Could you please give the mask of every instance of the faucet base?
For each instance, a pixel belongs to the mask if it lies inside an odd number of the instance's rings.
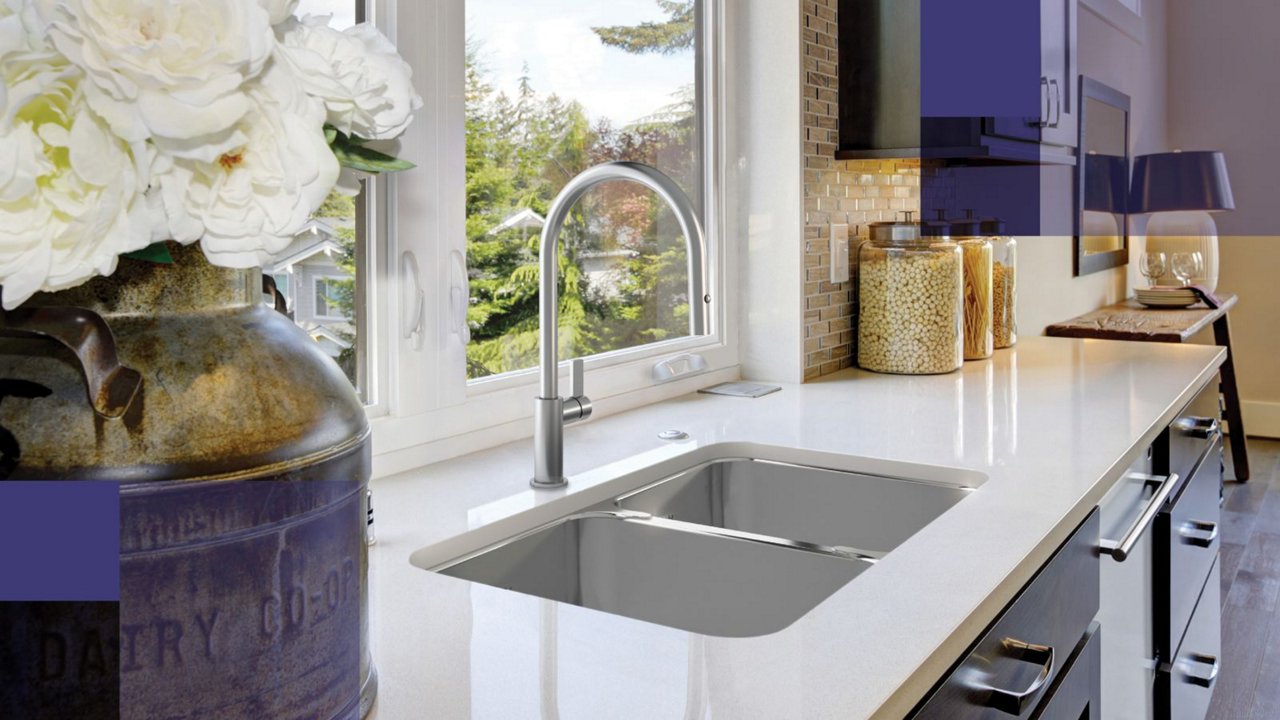
[[[545,481],[535,478],[530,479],[529,483],[532,488],[537,489],[556,489],[567,486],[568,482],[566,478],[561,477],[557,480]]]

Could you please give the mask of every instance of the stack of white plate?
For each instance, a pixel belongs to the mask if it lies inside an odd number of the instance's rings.
[[[1139,288],[1135,290],[1136,298],[1140,303],[1149,307],[1181,308],[1190,306],[1198,302],[1198,298],[1190,289],[1173,287],[1160,287],[1156,288]]]

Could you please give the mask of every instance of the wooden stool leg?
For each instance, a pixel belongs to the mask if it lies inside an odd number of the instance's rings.
[[[1227,349],[1227,357],[1220,369],[1221,386],[1226,406],[1226,416],[1230,429],[1230,442],[1232,461],[1237,482],[1247,482],[1250,477],[1246,438],[1239,393],[1235,369],[1228,316],[1225,314],[1213,323],[1216,344]]]

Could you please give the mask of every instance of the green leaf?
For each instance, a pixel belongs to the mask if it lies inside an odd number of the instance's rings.
[[[359,171],[374,174],[403,171],[416,167],[413,163],[399,159],[358,144],[340,135],[333,145],[332,150],[342,166]]]
[[[332,146],[335,142],[339,134],[337,129],[330,125],[324,125],[324,132],[327,144]]]
[[[159,264],[173,264],[173,258],[166,243],[162,240],[140,250],[123,254],[122,257],[147,262]]]

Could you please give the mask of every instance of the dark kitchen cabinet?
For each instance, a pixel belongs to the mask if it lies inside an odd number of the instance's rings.
[[[839,159],[922,157],[947,160],[960,164],[1075,164],[1079,107],[1077,72],[1077,0],[1040,0],[1040,13],[1021,13],[1015,18],[1002,17],[999,3],[968,8],[954,34],[926,32],[924,22],[941,23],[926,17],[932,0],[840,0],[838,7],[839,57]],[[954,77],[956,67],[962,72],[981,73],[982,61],[972,59],[982,52],[999,52],[1010,46],[1008,64],[1022,67],[1039,61],[1040,73],[1028,72],[1016,84],[1031,99],[1031,84],[1038,82],[1038,113],[1004,117],[994,113],[976,117],[923,115],[921,94],[930,86],[921,77]],[[981,84],[984,76],[974,79],[971,73],[963,84]]]
[[[1012,118],[986,118],[984,122],[986,133],[995,136],[1074,148],[1078,142],[1078,109],[1079,101],[1077,50],[1078,0],[1041,0],[1040,27],[1040,55],[1041,75],[1039,80],[1040,106],[1041,112],[1038,117]]]

